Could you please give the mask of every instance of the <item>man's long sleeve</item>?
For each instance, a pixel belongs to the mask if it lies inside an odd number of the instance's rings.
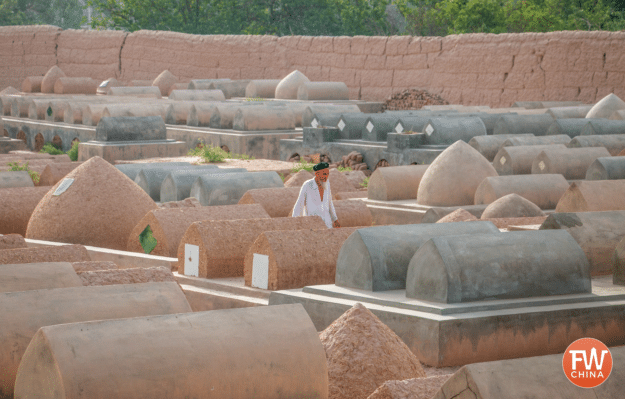
[[[329,210],[332,221],[333,222],[334,222],[338,219],[333,203],[331,189],[329,182],[328,182],[327,186],[328,194]]]
[[[306,216],[306,184],[305,184],[301,186],[300,192],[297,201],[293,209],[292,213],[292,217],[302,216]]]

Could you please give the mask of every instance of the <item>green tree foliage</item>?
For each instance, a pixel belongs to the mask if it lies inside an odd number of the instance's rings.
[[[78,0],[0,0],[0,25],[17,25],[26,24],[31,25],[46,24],[58,26],[65,29],[72,28],[80,28],[83,21],[84,5]]]
[[[2,0],[0,3],[0,26],[13,25],[19,25],[25,23],[25,16],[23,12],[18,8],[18,0]]]
[[[391,33],[385,10],[391,0],[177,0],[88,0],[87,4],[93,7],[97,15],[92,20],[92,28],[109,28],[135,31],[140,29],[165,30],[197,34],[257,34],[294,35],[385,35]]]
[[[406,33],[420,35],[433,33],[438,35],[481,32],[492,33],[517,32],[545,32],[561,30],[618,30],[625,29],[625,1],[621,0],[444,0],[440,1],[426,0],[398,0],[398,6],[407,20],[408,26]]]

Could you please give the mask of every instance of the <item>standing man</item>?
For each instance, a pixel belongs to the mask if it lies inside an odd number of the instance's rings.
[[[315,177],[304,182],[300,191],[299,196],[292,213],[292,217],[303,216],[320,216],[326,224],[328,228],[339,228],[340,224],[336,215],[335,209],[333,205],[330,185],[328,181],[329,173],[329,163],[321,162],[314,166]]]

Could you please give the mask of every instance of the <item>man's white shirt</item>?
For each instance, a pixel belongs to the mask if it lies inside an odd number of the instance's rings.
[[[320,216],[329,229],[333,227],[333,222],[338,219],[333,205],[329,181],[326,182],[326,186],[324,193],[323,200],[321,199],[318,187],[314,178],[304,182],[300,191],[298,199],[294,207],[292,214],[293,217],[300,216]]]

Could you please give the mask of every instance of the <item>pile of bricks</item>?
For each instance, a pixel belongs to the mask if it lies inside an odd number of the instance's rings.
[[[331,164],[330,167],[349,167],[353,170],[360,170],[367,174],[368,169],[367,164],[363,162],[363,156],[359,152],[353,151],[345,156],[343,156],[341,161]]]
[[[399,93],[396,93],[389,97],[385,102],[385,110],[399,110],[420,109],[424,106],[431,105],[448,105],[449,102],[437,95],[432,94],[425,90],[415,89],[407,89]]]

